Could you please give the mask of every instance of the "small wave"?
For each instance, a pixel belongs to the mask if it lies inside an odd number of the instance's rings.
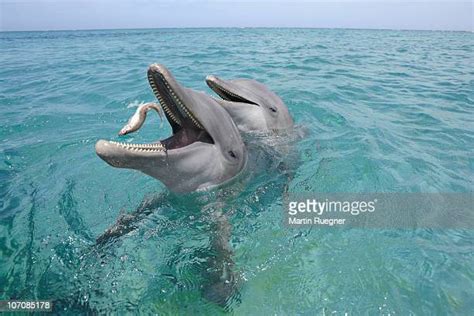
[[[311,314],[342,310],[356,314],[388,313],[393,305],[401,313],[469,314],[473,282],[467,277],[472,269],[472,232],[322,230],[298,231],[283,227],[280,212],[287,192],[472,192],[473,183],[473,76],[470,39],[465,33],[411,32],[356,30],[280,29],[163,29],[153,30],[50,32],[0,32],[2,49],[0,108],[2,112],[0,134],[0,276],[3,296],[21,299],[34,297],[55,298],[55,313],[130,313],[217,314],[223,311],[215,302],[228,297],[227,312],[261,314],[292,313],[293,297],[303,298],[298,306],[299,313]],[[205,91],[205,75],[212,73],[228,79],[244,77],[262,81],[284,99],[297,126],[293,134],[246,134],[249,154],[249,169],[228,187],[184,196],[167,193],[163,184],[136,171],[112,168],[97,157],[94,148],[95,139],[111,137],[137,107],[154,98],[146,79],[146,67],[154,61],[167,65],[184,86]],[[244,279],[239,296],[220,280],[224,267]],[[119,139],[125,142],[150,141],[164,134],[146,126],[142,132]],[[120,230],[120,238],[113,235],[98,247],[93,241],[110,227]],[[127,222],[121,214],[129,215],[145,210]],[[221,216],[214,216],[220,209],[228,218],[229,226]],[[417,289],[427,289],[415,300]]]

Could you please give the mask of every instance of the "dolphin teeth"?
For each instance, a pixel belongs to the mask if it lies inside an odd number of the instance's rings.
[[[152,76],[148,76],[149,82],[153,91],[155,95],[159,101],[165,113],[177,124],[181,126],[181,121],[174,116],[171,111],[166,104],[163,99],[160,93],[159,92],[157,87],[154,81]],[[166,82],[165,80],[165,84],[167,84]]]
[[[138,152],[150,152],[148,153],[154,152],[158,152],[166,150],[162,143],[141,144],[127,143],[111,141],[109,142],[127,150]]]
[[[211,81],[210,84],[218,90],[216,91],[213,89],[215,92],[225,100],[229,100],[229,98],[224,94],[223,96],[222,92],[226,93],[232,96],[237,98],[241,98],[241,97],[220,86],[216,83]]]
[[[176,94],[176,93],[170,86],[167,80],[161,75],[164,79],[163,82],[168,91],[172,98],[175,102],[178,107],[178,109],[184,117],[189,117],[195,126],[201,129],[205,129],[203,127],[194,116],[191,111],[187,108],[180,98]],[[155,81],[152,75],[148,75],[148,80],[155,95],[159,101],[164,111],[168,116],[170,118],[176,123],[181,126],[182,126],[181,120],[175,116],[169,107],[163,99],[163,96],[159,92]]]

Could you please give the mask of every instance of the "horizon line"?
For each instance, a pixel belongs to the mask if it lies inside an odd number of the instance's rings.
[[[431,29],[414,29],[402,28],[398,29],[394,28],[379,28],[335,27],[318,27],[296,26],[191,26],[181,27],[165,26],[163,27],[152,27],[124,28],[91,28],[69,29],[48,29],[40,30],[42,29],[28,30],[0,30],[0,33],[31,32],[67,32],[90,31],[102,31],[125,30],[148,30],[171,29],[312,29],[335,30],[362,30],[385,31],[408,31],[431,32],[462,32],[473,33],[474,29],[468,30]]]

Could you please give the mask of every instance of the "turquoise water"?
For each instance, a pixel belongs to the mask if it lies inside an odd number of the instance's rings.
[[[473,33],[397,31],[281,29],[168,29],[95,31],[0,33],[0,299],[52,299],[57,312],[139,311],[166,314],[184,313],[285,314],[367,314],[371,315],[422,314],[470,314],[474,306],[474,235],[472,230],[289,229],[282,225],[281,199],[284,192],[472,192],[474,187],[474,37]],[[252,153],[249,167],[243,180],[209,193],[179,196],[168,193],[161,183],[138,172],[112,168],[95,156],[94,143],[100,138],[113,139],[139,103],[154,100],[146,79],[146,67],[153,62],[165,63],[183,85],[210,93],[203,79],[210,73],[226,78],[249,77],[264,82],[282,97],[297,123],[296,132],[302,138],[271,141],[264,146],[249,136]],[[210,213],[223,209],[231,226],[232,260],[242,279],[239,293],[229,297],[226,310],[203,297],[202,290],[206,287],[215,230]],[[96,246],[96,239],[123,214],[133,212],[143,200],[160,197],[149,213],[136,217],[129,232]],[[166,122],[160,130],[158,117],[151,116],[141,131],[123,139],[135,142],[149,142],[169,135],[170,129]],[[272,150],[275,141],[292,145],[289,156],[282,156]]]

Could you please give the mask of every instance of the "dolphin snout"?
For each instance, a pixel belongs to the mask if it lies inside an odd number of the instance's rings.
[[[213,81],[217,80],[217,77],[213,75],[207,75],[205,80],[208,81]]]
[[[162,64],[154,63],[149,66],[148,71],[154,73],[159,73],[163,75],[168,75],[169,73],[168,69],[163,65]]]
[[[105,140],[99,140],[95,145],[96,154],[103,159],[106,160],[110,153],[111,146],[109,142]]]
[[[96,153],[99,157],[110,165],[115,167],[119,167],[121,166],[121,162],[118,158],[117,151],[111,143],[105,140],[100,140],[96,143],[95,147]]]

